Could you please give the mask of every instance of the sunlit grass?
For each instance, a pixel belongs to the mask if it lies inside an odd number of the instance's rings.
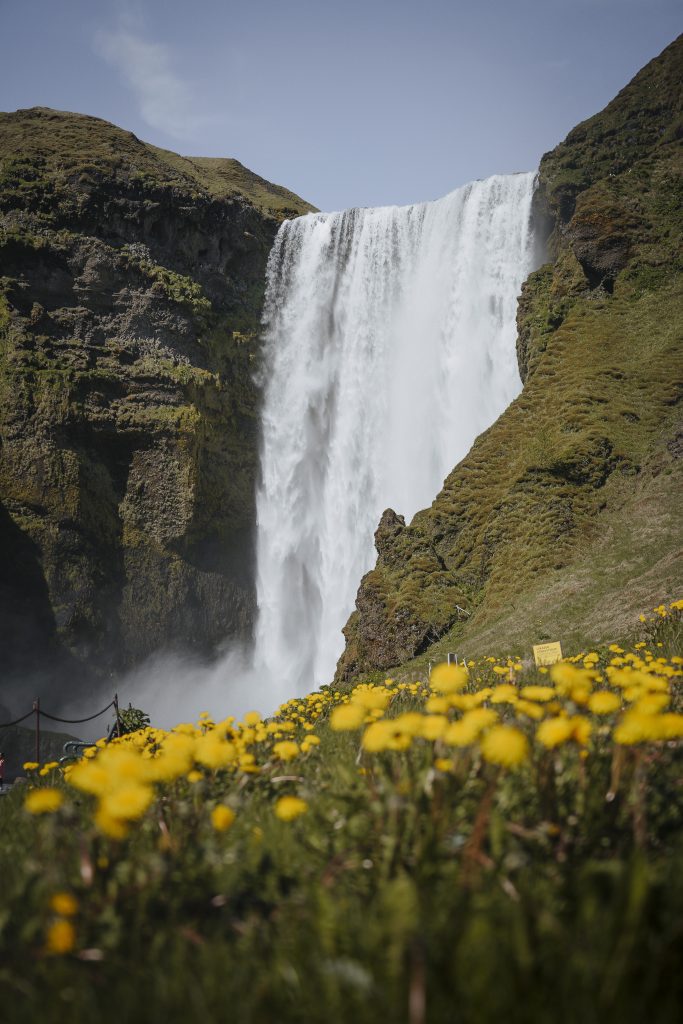
[[[67,1009],[105,1019],[173,1020],[189,1014],[241,1021],[448,1020],[456,1002],[463,1021],[544,1020],[554,990],[572,991],[573,1004],[562,1020],[673,1020],[677,980],[672,968],[681,904],[680,748],[683,735],[681,601],[643,615],[642,638],[629,649],[616,644],[575,655],[547,669],[526,666],[517,658],[485,658],[466,666],[438,665],[424,682],[359,681],[348,687],[330,687],[288,702],[266,721],[257,712],[216,722],[207,715],[168,731],[151,727],[91,748],[69,767],[26,765],[31,782],[2,800],[0,864],[3,880],[1,986],[11,996],[9,1021],[27,1019],[40,1008],[40,1020],[63,1021]],[[656,1013],[648,1002],[658,990]]]

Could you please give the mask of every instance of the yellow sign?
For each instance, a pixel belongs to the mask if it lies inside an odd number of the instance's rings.
[[[560,642],[551,642],[533,646],[533,650],[536,666],[542,666],[551,665],[561,660],[563,656]]]

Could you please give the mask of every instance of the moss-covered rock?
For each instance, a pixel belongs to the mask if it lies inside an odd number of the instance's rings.
[[[50,678],[84,678],[132,665],[158,647],[175,645],[207,652],[226,637],[249,635],[255,605],[252,558],[259,398],[254,379],[267,255],[281,219],[312,209],[296,196],[255,176],[236,161],[183,158],[147,145],[131,134],[95,118],[38,108],[0,116],[0,640],[4,672],[23,675],[48,665]]]
[[[681,143],[683,36],[640,72],[606,109],[572,131],[564,142],[542,160],[535,206],[540,230],[549,232],[549,261],[526,280],[518,307],[518,360],[525,389],[449,476],[434,503],[393,536],[390,560],[381,553],[377,565],[361,582],[355,611],[345,629],[347,645],[336,672],[339,678],[403,665],[406,673],[422,671],[426,660],[452,650],[483,654],[491,644],[524,652],[541,639],[601,639],[619,634],[646,604],[677,596],[681,578],[678,538],[681,465],[680,430],[682,286]]]

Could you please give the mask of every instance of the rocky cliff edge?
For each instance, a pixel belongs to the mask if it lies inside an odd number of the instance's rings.
[[[297,196],[254,175],[235,160],[185,158],[145,144],[131,134],[96,118],[38,108],[0,115],[0,645],[4,680],[46,668],[51,682],[81,680],[133,665],[159,646],[211,651],[225,638],[249,635],[255,605],[252,558],[259,402],[254,376],[259,356],[258,336],[267,257],[280,221],[312,209]]]

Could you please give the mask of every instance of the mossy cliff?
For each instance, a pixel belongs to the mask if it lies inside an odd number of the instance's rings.
[[[531,643],[560,638],[568,649],[590,637],[596,642],[618,635],[648,603],[677,596],[682,581],[679,549],[682,442],[680,422],[682,289],[681,273],[683,192],[681,184],[683,36],[647,66],[602,112],[580,125],[541,162],[535,212],[538,230],[548,234],[548,261],[525,282],[518,306],[518,359],[524,390],[449,476],[433,504],[407,524],[388,509],[376,533],[378,565],[361,580],[356,609],[345,628],[347,645],[338,667],[338,679],[403,665],[405,673],[423,671],[425,661],[451,651],[475,655],[489,652],[492,645],[529,653]]]
[[[248,635],[254,611],[252,541],[258,426],[258,393],[254,383],[266,259],[281,219],[312,209],[296,196],[257,177],[233,160],[183,158],[145,144],[131,134],[95,118],[38,108],[0,115],[0,645],[3,673],[22,675],[47,664],[77,678],[130,665],[162,645],[209,650],[226,637]]]

